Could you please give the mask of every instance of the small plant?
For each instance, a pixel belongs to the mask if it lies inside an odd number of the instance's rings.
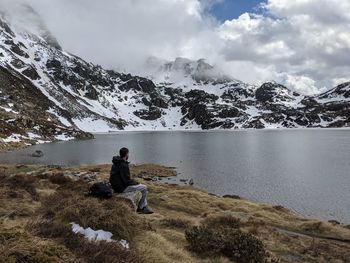
[[[223,233],[212,228],[201,226],[199,227],[195,226],[185,232],[186,240],[188,241],[190,250],[198,254],[205,256],[215,256],[220,255],[224,247],[223,241],[224,237]]]
[[[266,261],[267,254],[264,247],[263,243],[258,239],[252,235],[244,233],[240,231],[236,231],[231,233],[226,238],[224,248],[222,252],[223,254],[232,260],[244,263],[262,263]]]
[[[202,226],[198,227],[194,227],[186,231],[186,240],[188,241],[190,250],[202,256],[211,256],[213,257],[223,255],[234,261],[242,263],[265,263],[267,256],[263,243],[258,239],[252,235],[248,234],[236,229],[231,229],[215,228],[208,226]]]

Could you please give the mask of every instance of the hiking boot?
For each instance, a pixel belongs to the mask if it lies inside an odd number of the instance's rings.
[[[137,213],[142,214],[153,214],[154,213],[149,207],[145,207],[141,209],[137,209]]]

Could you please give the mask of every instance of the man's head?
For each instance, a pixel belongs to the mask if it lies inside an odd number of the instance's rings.
[[[129,150],[126,148],[121,148],[119,152],[121,158],[125,159],[123,160],[128,160],[129,156]]]

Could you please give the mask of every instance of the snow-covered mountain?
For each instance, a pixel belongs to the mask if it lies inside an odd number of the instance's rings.
[[[345,83],[323,94],[311,97],[298,94],[277,83],[266,83],[259,87],[246,84],[236,80],[224,74],[217,68],[210,65],[203,59],[196,61],[180,58],[172,62],[150,59],[148,77],[140,77],[104,69],[64,51],[54,38],[44,27],[35,34],[11,25],[2,17],[0,23],[0,139],[0,143],[32,143],[77,137],[82,138],[91,138],[90,132],[104,132],[122,130],[217,129],[322,127],[350,127],[350,83]]]

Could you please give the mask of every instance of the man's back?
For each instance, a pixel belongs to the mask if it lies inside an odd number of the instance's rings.
[[[129,163],[121,157],[117,156],[118,157],[113,157],[112,163],[113,161],[113,163],[110,174],[110,182],[115,192],[117,192],[121,193],[129,186],[138,184],[138,183],[130,178]]]

